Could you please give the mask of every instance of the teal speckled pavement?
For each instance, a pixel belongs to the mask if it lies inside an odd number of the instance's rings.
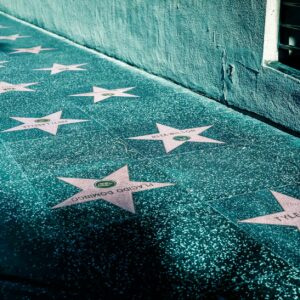
[[[0,45],[1,76],[0,87],[0,202],[0,291],[1,299],[152,299],[156,297],[163,299],[300,299],[300,140],[295,137],[166,81],[126,66],[5,16],[1,14]]]

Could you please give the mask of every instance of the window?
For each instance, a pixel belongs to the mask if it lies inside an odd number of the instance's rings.
[[[278,47],[278,58],[279,62],[294,68],[300,70],[300,0],[282,0],[280,6],[279,36]]]

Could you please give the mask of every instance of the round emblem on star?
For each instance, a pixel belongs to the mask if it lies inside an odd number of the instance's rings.
[[[187,141],[191,139],[191,137],[187,136],[177,136],[173,137],[174,140],[179,141]]]
[[[39,119],[34,121],[36,122],[34,123],[46,123],[52,121],[49,119]]]
[[[115,181],[111,180],[106,180],[102,181],[99,181],[94,184],[95,187],[100,188],[110,188],[115,186],[118,184]]]

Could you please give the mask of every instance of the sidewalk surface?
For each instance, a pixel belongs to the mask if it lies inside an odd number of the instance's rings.
[[[152,299],[159,296],[165,299],[299,299],[300,291],[300,140],[295,137],[166,81],[122,65],[38,30],[1,15],[0,20],[0,174],[0,283],[0,299],[106,299],[110,298],[131,299]]]

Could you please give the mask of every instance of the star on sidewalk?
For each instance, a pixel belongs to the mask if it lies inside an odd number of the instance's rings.
[[[271,214],[239,221],[239,222],[246,223],[268,224],[273,225],[292,226],[297,227],[300,231],[300,200],[274,191],[271,192],[281,206],[284,211]]]
[[[16,35],[4,36],[0,36],[0,40],[12,40],[14,41],[19,38],[26,38],[30,36],[22,36],[18,34],[14,34]]]
[[[76,97],[82,96],[85,97],[94,97],[94,103],[96,103],[104,100],[111,97],[140,97],[138,96],[126,93],[124,92],[126,92],[134,88],[134,87],[123,88],[115,89],[111,90],[93,86],[93,92],[86,93],[80,94],[71,95],[69,96]]]
[[[38,83],[28,83],[16,84],[12,84],[5,82],[0,82],[0,94],[12,91],[28,91],[32,92],[36,91],[28,88],[27,87],[29,86],[37,84]]]
[[[87,64],[86,63],[82,64],[66,65],[54,63],[52,67],[48,68],[33,69],[36,70],[49,70],[51,71],[51,75],[60,73],[66,71],[83,71],[87,69],[83,69],[79,67]]]
[[[3,65],[3,64],[9,62],[7,61],[0,61],[0,68],[6,67],[4,66]]]
[[[56,135],[59,126],[62,125],[89,121],[88,120],[66,119],[61,119],[62,111],[58,111],[49,115],[38,118],[29,118],[11,117],[11,119],[13,119],[23,123],[24,124],[2,131],[3,132],[7,132],[25,130],[35,129],[35,128],[49,133],[53,135]]]
[[[54,209],[90,201],[100,200],[101,199],[132,213],[135,213],[135,211],[132,193],[175,185],[172,183],[140,182],[130,181],[129,177],[128,166],[126,165],[107,176],[101,179],[66,178],[62,177],[57,178],[82,190],[80,192],[53,207]]]
[[[12,50],[17,50],[8,54],[26,53],[38,54],[42,51],[54,50],[52,49],[54,48],[42,48],[42,46],[35,46],[37,47],[27,48],[17,48]]]
[[[166,153],[170,152],[176,148],[187,142],[210,143],[218,143],[220,144],[225,142],[219,141],[202,136],[198,135],[200,134],[208,129],[213,126],[206,126],[181,130],[176,128],[171,127],[156,123],[159,133],[135,137],[128,138],[128,139],[141,140],[155,140],[155,141],[159,140],[163,142]]]

